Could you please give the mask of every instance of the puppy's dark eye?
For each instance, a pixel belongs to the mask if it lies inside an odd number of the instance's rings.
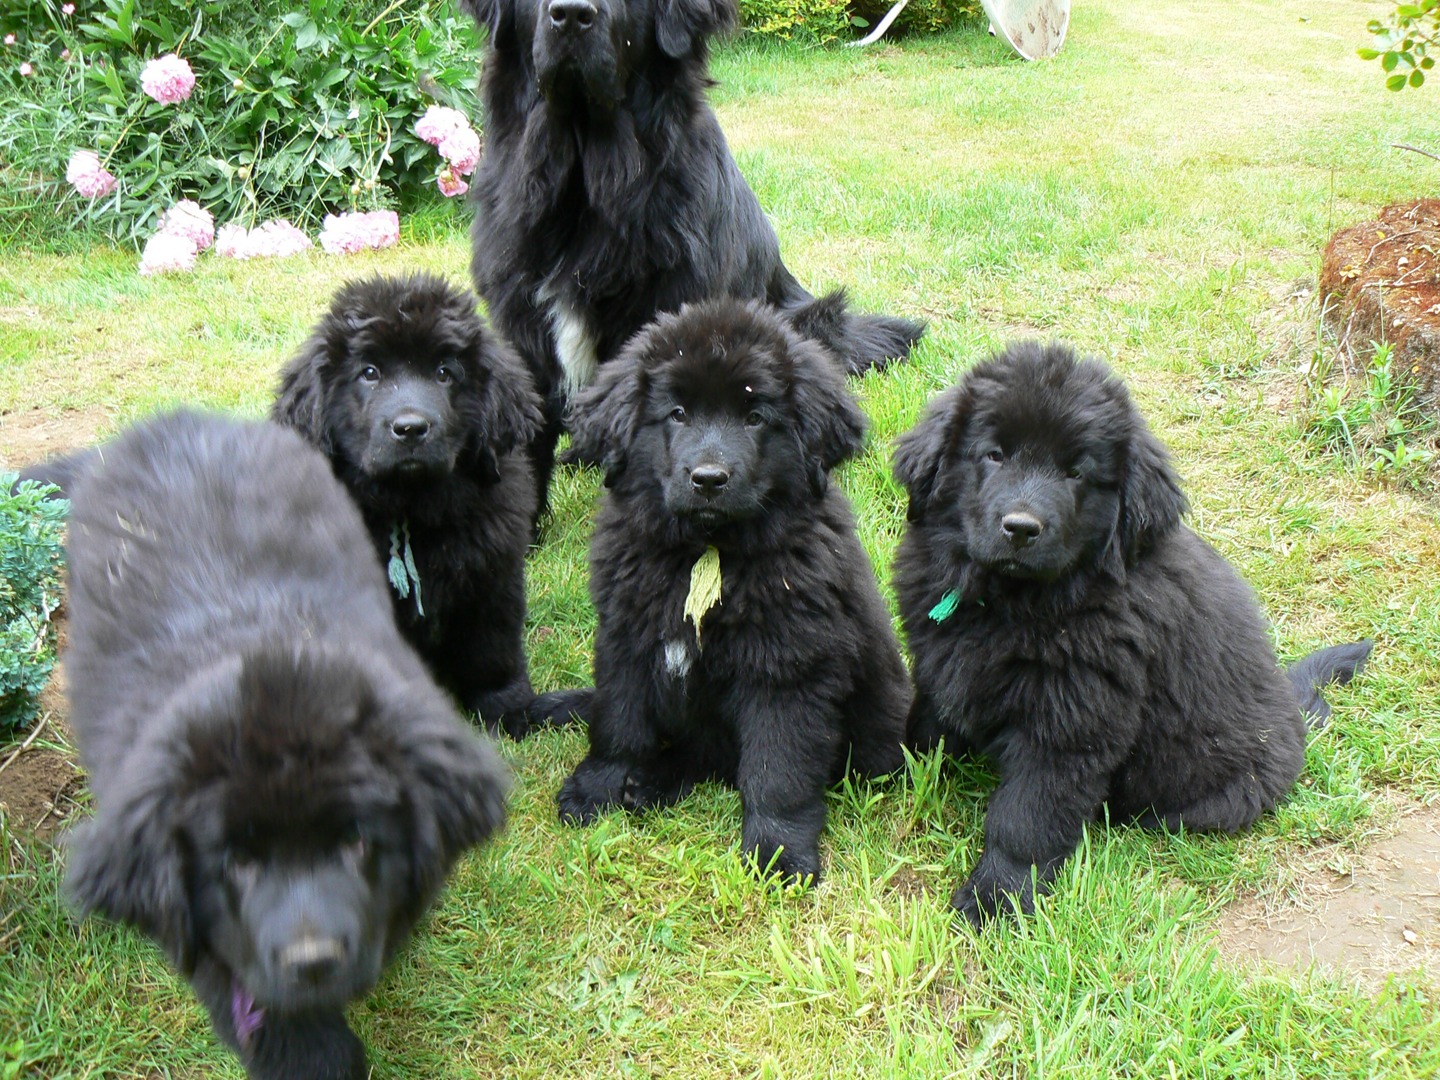
[[[441,385],[449,385],[454,381],[455,375],[454,370],[451,366],[442,364],[436,369],[435,376],[436,382]]]
[[[670,422],[678,424],[684,424],[688,423],[688,414],[684,408],[677,406],[669,413],[668,418]]]
[[[745,425],[752,428],[762,426],[765,422],[764,416],[760,410],[753,410],[745,417]]]
[[[381,378],[381,374],[378,368],[373,365],[367,365],[361,369],[359,376],[359,380],[363,382],[372,384],[379,382]]]
[[[993,448],[985,454],[985,460],[992,463],[998,463],[1003,462],[1005,456],[1003,451],[998,448]]]

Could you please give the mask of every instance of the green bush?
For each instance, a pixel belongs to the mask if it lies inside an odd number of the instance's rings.
[[[472,21],[446,0],[419,0],[401,5],[374,0],[195,4],[187,0],[91,0],[67,14],[58,0],[11,0],[0,13],[0,32],[16,39],[5,46],[0,88],[0,162],[8,186],[26,186],[39,198],[65,201],[75,216],[115,236],[144,237],[169,205],[183,198],[195,199],[221,223],[283,216],[304,227],[337,210],[411,204],[432,194],[440,157],[414,134],[414,123],[433,102],[461,108],[472,101],[479,41]],[[188,100],[167,106],[142,93],[139,74],[148,61],[173,51],[189,62],[197,82]],[[93,149],[118,182],[114,192],[91,201],[78,195],[62,179],[72,152]]]
[[[0,475],[0,737],[10,729],[28,724],[34,718],[36,701],[55,661],[54,645],[49,627],[50,616],[59,599],[63,520],[69,504],[58,500],[46,500],[42,495],[48,489],[32,483],[23,484],[18,494],[9,494],[14,475]]]
[[[883,17],[892,4],[886,0],[740,0],[742,24],[747,33],[788,39],[797,38],[824,43],[855,38]],[[979,0],[911,0],[889,32],[895,36],[907,31],[934,32],[951,27],[976,16],[981,10]]]
[[[1399,3],[1386,22],[1372,20],[1367,24],[1374,46],[1357,49],[1360,58],[1370,60],[1379,59],[1386,78],[1386,87],[1394,92],[1424,85],[1426,73],[1434,68],[1435,58],[1427,54],[1430,47],[1440,41],[1440,0],[1422,0],[1417,4]]]

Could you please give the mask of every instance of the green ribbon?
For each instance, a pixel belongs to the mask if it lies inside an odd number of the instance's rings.
[[[413,583],[417,613],[423,618],[425,613],[421,599],[421,580],[414,560],[407,520],[395,525],[392,529],[389,560],[387,564],[387,572],[390,583],[401,598],[408,598]]]
[[[928,616],[931,620],[940,623],[951,617],[959,607],[959,590],[952,589],[944,594],[939,602],[929,611]]]

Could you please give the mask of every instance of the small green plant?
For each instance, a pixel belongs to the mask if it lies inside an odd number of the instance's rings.
[[[43,497],[50,488],[29,482],[20,485],[18,492],[8,495],[16,477],[0,474],[0,520],[0,733],[26,724],[34,717],[35,703],[56,660],[49,619],[59,600],[62,530],[68,503]]]
[[[1380,59],[1383,71],[1387,74],[1386,87],[1393,91],[1420,87],[1436,62],[1427,51],[1440,37],[1440,0],[1423,0],[1414,4],[1403,3],[1398,5],[1387,22],[1371,20],[1368,29],[1374,40],[1374,46],[1361,48],[1356,51],[1363,60]]]
[[[1396,371],[1392,346],[1372,342],[1373,356],[1357,393],[1343,383],[1329,381],[1334,367],[1333,352],[1318,347],[1313,357],[1309,374],[1313,407],[1305,430],[1323,448],[1340,454],[1354,469],[1385,478],[1396,478],[1411,482],[1420,480],[1435,457],[1436,422],[1423,409],[1409,380]]]

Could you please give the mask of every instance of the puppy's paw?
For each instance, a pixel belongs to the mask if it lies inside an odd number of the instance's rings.
[[[987,862],[988,851],[968,880],[957,889],[951,900],[952,909],[974,927],[979,928],[999,914],[1030,914],[1034,907],[1034,888],[1029,866],[1006,860],[1005,873],[998,873],[995,864],[999,859]]]
[[[820,877],[820,860],[817,839],[805,839],[787,831],[758,828],[752,822],[742,837],[743,856],[760,877],[778,877],[785,884],[802,883],[817,884]]]
[[[623,802],[625,786],[629,771],[624,763],[601,761],[587,757],[562,786],[557,798],[560,819],[563,823],[574,825],[589,825],[600,812]]]

